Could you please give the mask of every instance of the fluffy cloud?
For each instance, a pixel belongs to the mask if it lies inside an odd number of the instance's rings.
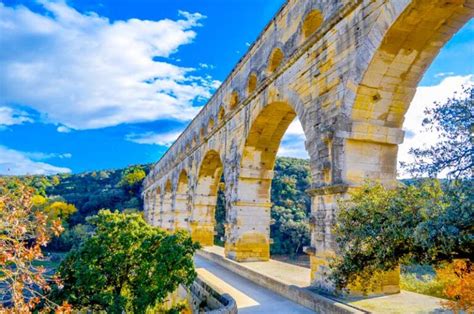
[[[171,146],[181,133],[181,131],[177,131],[173,132],[161,133],[150,132],[140,133],[138,134],[134,133],[126,135],[126,140],[140,144],[153,144],[163,146],[167,146],[167,147]]]
[[[22,124],[26,122],[33,122],[33,121],[28,115],[26,112],[8,107],[2,106],[4,107],[0,107],[0,126],[9,126],[13,125]]]
[[[30,157],[27,156],[28,153],[24,153],[4,147],[5,146],[0,146],[0,175],[47,175],[59,173],[69,173],[72,171],[70,169],[61,167],[57,167],[47,163],[35,161]]]
[[[112,21],[95,13],[81,13],[63,2],[40,0],[44,13],[36,12],[25,6],[10,7],[0,2],[0,69],[0,90],[2,106],[13,103],[25,105],[37,110],[48,121],[60,124],[67,128],[80,129],[98,128],[133,122],[149,121],[165,118],[188,120],[199,111],[192,103],[208,98],[218,83],[211,78],[192,75],[193,69],[178,66],[171,63],[169,57],[182,45],[191,43],[196,36],[194,29],[200,26],[199,21],[205,17],[198,13],[179,12],[180,18],[176,20],[165,19],[157,21],[135,19]],[[59,132],[66,130],[57,128]]]

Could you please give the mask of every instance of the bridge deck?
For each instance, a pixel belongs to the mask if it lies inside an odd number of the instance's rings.
[[[403,291],[398,294],[359,299],[336,299],[340,302],[338,308],[343,303],[349,306],[345,310],[362,313],[364,312],[377,313],[401,313],[405,314],[414,313],[448,313],[442,309],[440,303],[441,299],[411,292]],[[272,280],[278,281],[287,285],[303,288],[302,290],[309,292],[309,289],[305,289],[309,284],[310,273],[308,268],[298,266],[273,260],[266,262],[257,262],[237,263],[244,268],[262,275]],[[242,278],[226,268],[216,265],[223,263],[231,264],[236,263],[224,257],[224,249],[220,247],[214,246],[212,247],[206,247],[201,250],[202,253],[196,256],[197,267],[203,267],[207,270],[208,265],[213,265],[212,271],[213,275],[220,278],[224,278],[230,273],[237,277]],[[247,313],[301,313],[297,311],[284,312],[279,312],[276,306],[276,311],[262,312],[257,310],[254,312],[252,307],[248,307]],[[271,291],[259,285],[257,287],[263,291]],[[277,288],[273,291],[283,294],[281,288]],[[315,299],[322,298],[318,294],[312,293]],[[209,261],[206,256],[213,256],[218,258],[212,258],[213,261]],[[302,306],[290,301],[293,306],[301,307]],[[253,282],[261,280],[257,278],[251,278]],[[233,283],[227,282],[232,287]]]
[[[270,259],[268,262],[255,262],[241,263],[244,265],[259,273],[271,278],[274,278],[285,283],[299,287],[308,287],[310,284],[310,269],[303,267]],[[217,246],[213,246],[211,247],[205,247],[204,250],[211,253],[224,257],[224,248]]]
[[[306,308],[267,289],[257,285],[249,280],[238,275],[213,262],[199,256],[195,256],[195,263],[199,276],[204,278],[208,284],[210,284],[220,292],[229,294],[233,297],[237,304],[239,313],[283,313],[281,314],[295,313],[308,314],[313,312]]]

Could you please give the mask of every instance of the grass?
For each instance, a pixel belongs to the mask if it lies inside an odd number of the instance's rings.
[[[436,276],[434,269],[430,266],[422,265],[403,265],[401,268],[401,272],[400,281],[401,289],[418,293],[432,296],[440,298],[446,298],[446,296],[443,292],[444,288],[445,288],[444,283],[439,281]]]

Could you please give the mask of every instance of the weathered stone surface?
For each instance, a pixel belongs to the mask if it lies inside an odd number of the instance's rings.
[[[276,15],[208,103],[151,171],[144,183],[145,215],[150,223],[171,230],[185,228],[191,231],[194,239],[207,246],[213,243],[214,210],[219,180],[224,173],[227,217],[226,230],[226,255],[239,261],[252,260],[265,260],[269,258],[270,192],[273,166],[281,139],[292,120],[297,116],[301,122],[306,136],[306,148],[310,156],[312,176],[312,229],[311,246],[312,280],[315,286],[331,289],[331,283],[327,281],[328,259],[336,253],[331,228],[337,212],[337,199],[346,197],[348,189],[355,188],[366,178],[379,180],[388,186],[395,181],[398,144],[403,141],[403,120],[418,83],[427,67],[450,37],[474,15],[474,0],[399,0],[393,1],[371,0],[289,0]],[[398,276],[388,275],[379,291],[394,292],[398,290]]]

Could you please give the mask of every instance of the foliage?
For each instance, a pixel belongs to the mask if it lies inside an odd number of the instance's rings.
[[[225,230],[224,223],[226,219],[226,209],[225,211],[226,201],[224,191],[225,190],[224,177],[222,176],[218,191],[216,209],[215,214],[216,224],[215,228],[216,232],[214,239],[215,246],[216,245],[224,246],[224,240]]]
[[[339,203],[340,210],[334,230],[340,254],[331,265],[333,269],[331,276],[335,283],[337,288],[341,289],[354,282],[358,276],[365,288],[370,288],[369,279],[380,271],[393,270],[401,263],[407,264],[414,263],[437,265],[445,261],[472,257],[474,248],[474,236],[472,232],[472,228],[474,221],[474,212],[467,207],[454,206],[449,194],[444,193],[437,181],[426,181],[417,186],[400,186],[395,189],[386,189],[380,184],[367,184],[352,193],[350,199]]]
[[[464,89],[463,93],[447,100],[444,104],[435,103],[435,107],[425,110],[426,117],[423,122],[423,126],[429,131],[435,130],[439,132],[440,136],[439,141],[432,147],[411,149],[410,153],[416,160],[411,164],[402,164],[412,175],[419,176],[427,175],[431,177],[435,177],[439,174],[446,174],[448,178],[454,179],[467,178],[472,178],[474,166],[474,140],[473,136],[474,124],[474,85]]]
[[[432,296],[440,298],[446,298],[446,295],[444,293],[445,286],[445,282],[438,280],[436,273],[432,266],[428,265],[401,265],[400,282],[400,288],[404,290]]]
[[[271,198],[273,205],[271,211],[271,215],[273,223],[271,226],[271,237],[273,240],[271,247],[271,254],[286,254],[294,257],[298,254],[302,253],[303,246],[309,245],[310,241],[309,214],[310,216],[310,198],[305,192],[310,186],[311,181],[309,161],[301,159],[283,157],[277,159],[275,166],[275,176],[272,182]]]
[[[46,246],[53,235],[58,236],[63,231],[60,219],[48,220],[46,215],[42,212],[33,210],[32,202],[34,190],[19,181],[7,181],[0,178],[0,286],[0,293],[2,297],[0,301],[0,312],[28,313],[39,308],[45,312],[53,309],[59,313],[69,312],[71,307],[66,303],[59,306],[44,296],[44,291],[51,289],[45,267],[36,266],[34,262],[44,258],[41,248]],[[58,282],[59,278],[51,278]]]
[[[64,288],[54,290],[53,296],[55,300],[61,301],[65,300],[74,306],[112,313],[120,313],[124,311],[134,313],[144,313],[147,308],[163,301],[169,293],[174,291],[181,284],[188,285],[192,283],[196,275],[193,263],[193,254],[197,247],[186,232],[182,231],[171,234],[147,224],[140,214],[127,214],[105,210],[87,220],[96,228],[94,234],[83,242],[81,246],[71,251],[59,267],[59,273],[64,282]]]
[[[444,306],[454,311],[454,312],[463,311],[470,313],[474,313],[474,275],[473,266],[470,261],[462,260],[457,260],[436,270],[438,280],[444,283],[445,288],[443,292],[450,300],[444,302]]]
[[[139,166],[132,166],[124,169],[96,171],[79,174],[63,174],[52,176],[40,176],[6,177],[3,179],[7,181],[20,180],[25,184],[35,189],[37,195],[34,201],[37,206],[43,205],[50,200],[55,200],[74,205],[78,209],[70,217],[68,221],[71,226],[85,222],[87,216],[95,215],[101,208],[110,208],[122,211],[126,209],[132,209],[141,210],[142,206],[142,202],[139,189],[144,176],[149,170],[150,165],[143,165]]]
[[[146,172],[144,170],[142,166],[133,166],[126,169],[125,170],[122,175],[119,185],[120,186],[126,189],[126,191],[130,193],[131,194],[135,194],[140,190],[142,182],[146,176]]]

